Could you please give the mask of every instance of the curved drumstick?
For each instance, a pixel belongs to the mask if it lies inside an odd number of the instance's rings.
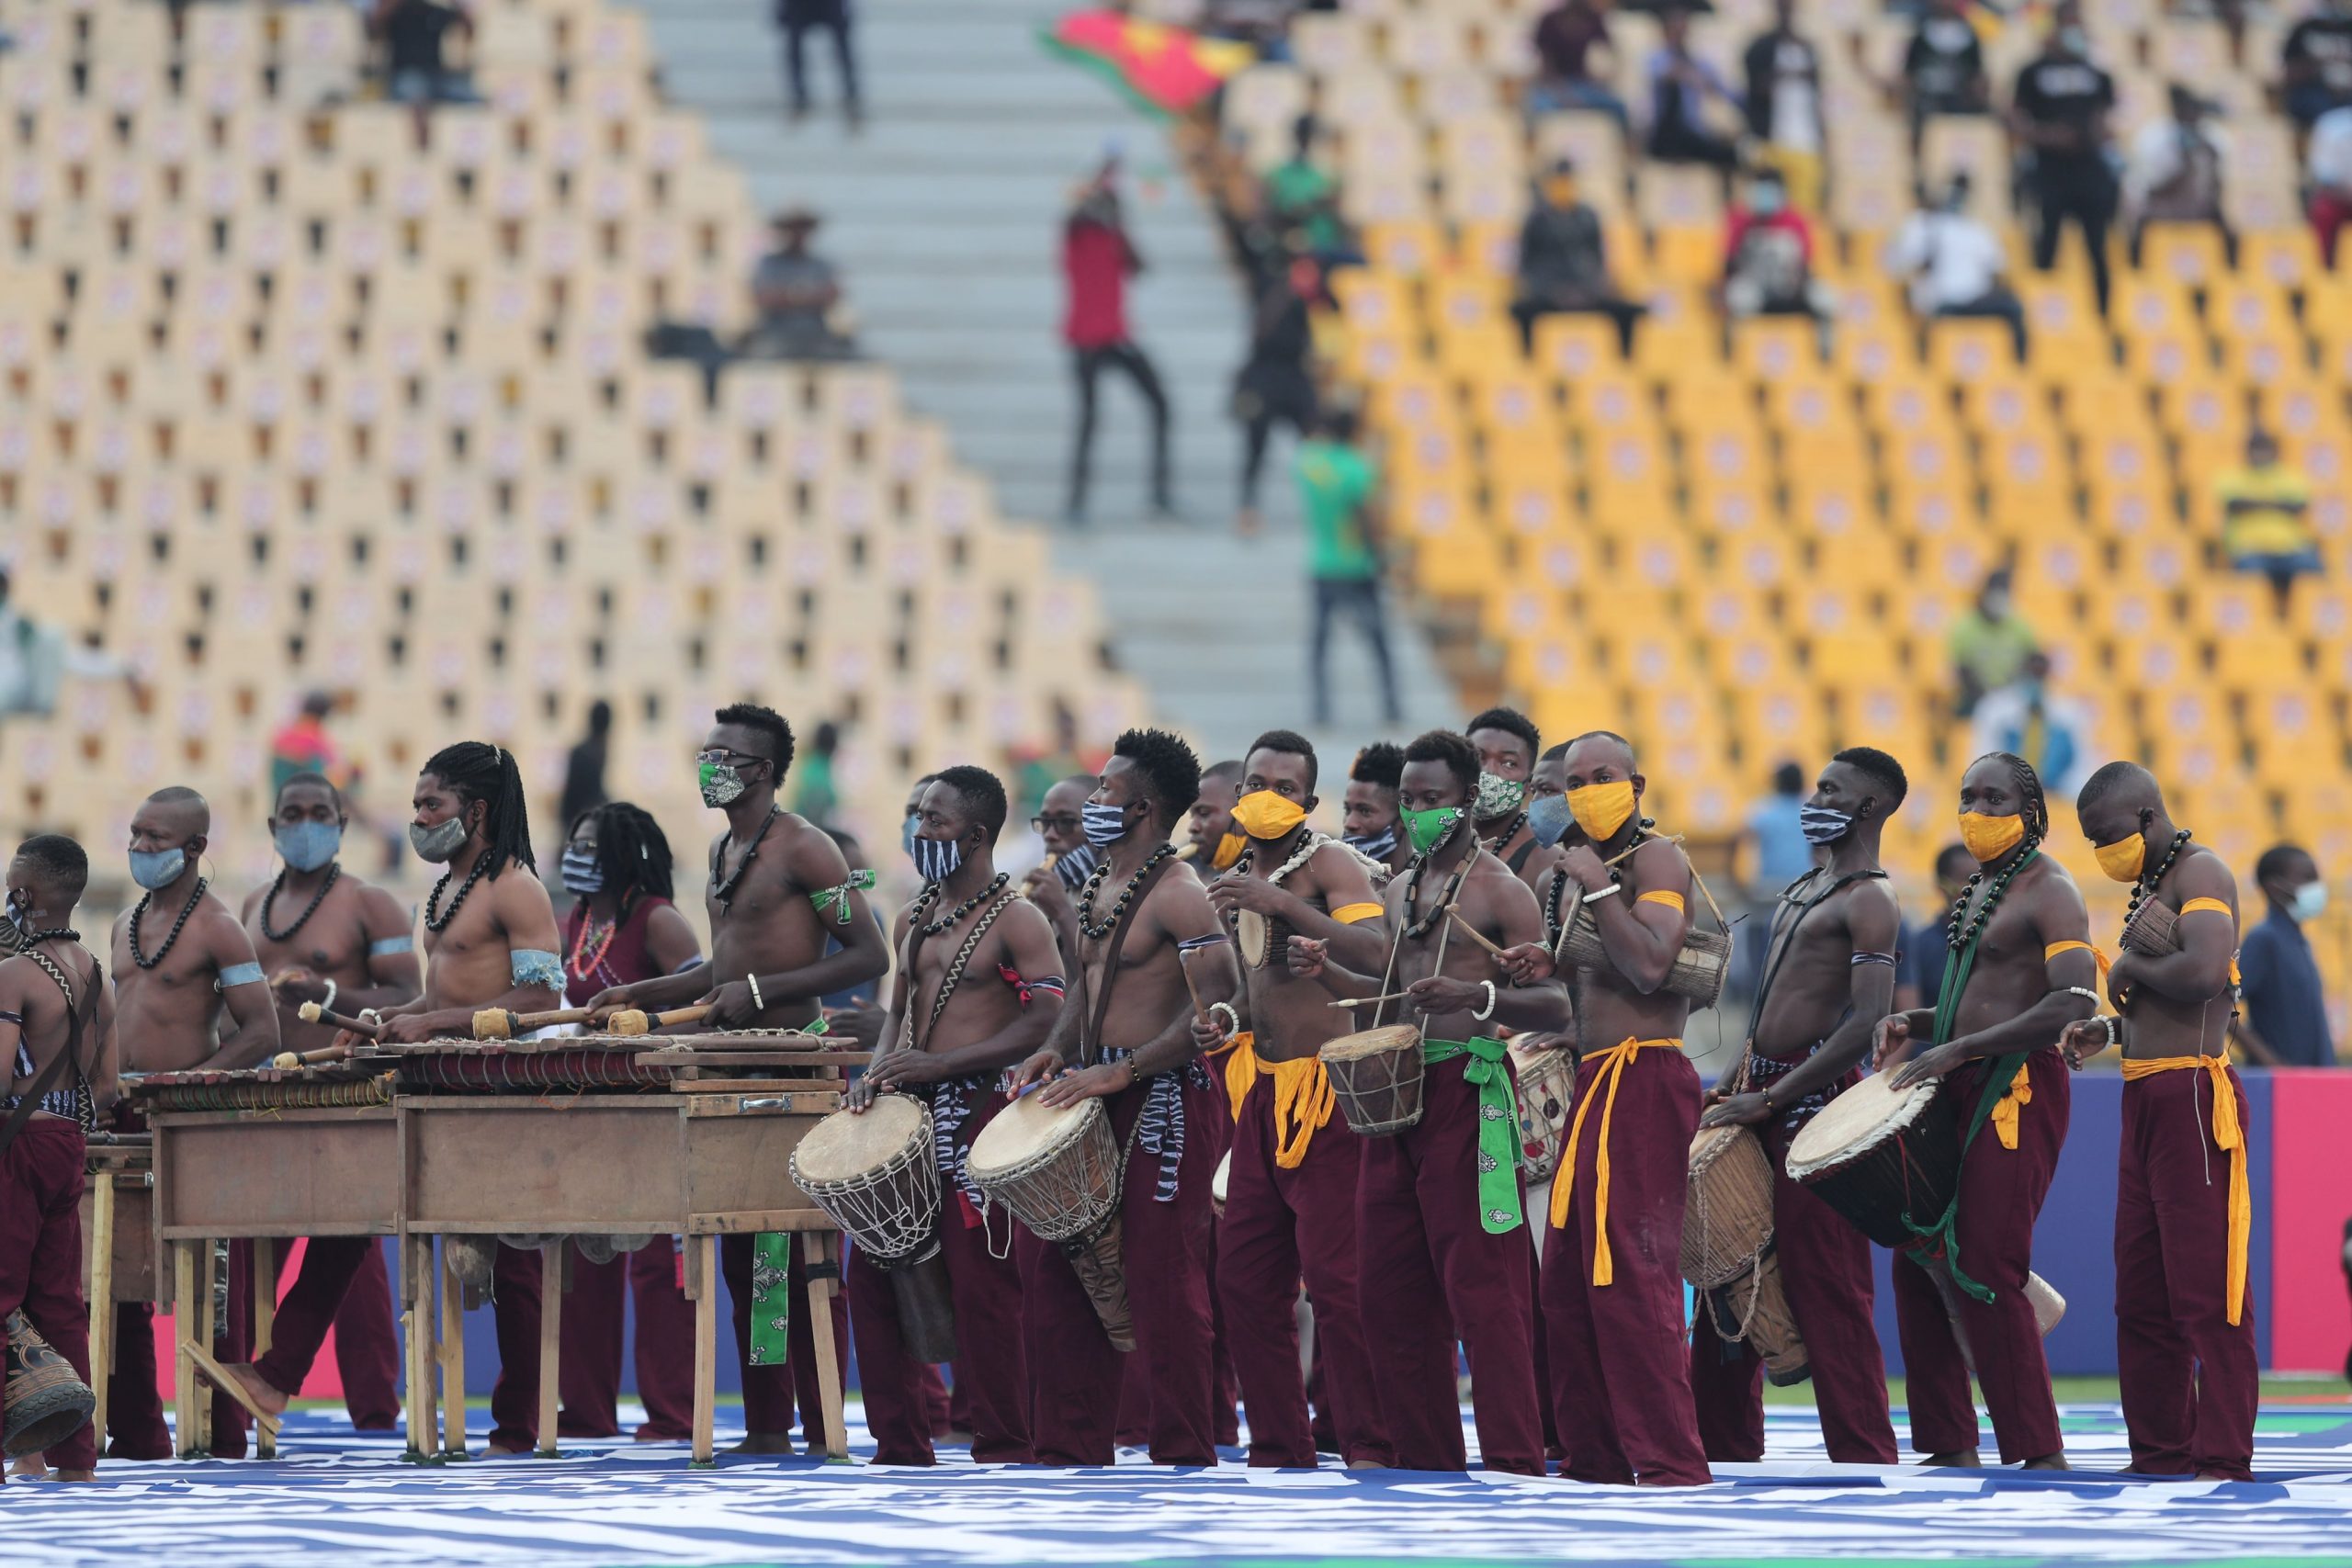
[[[1492,955],[1499,959],[1505,951],[1474,926],[1461,912],[1457,902],[1446,906],[1445,911],[1469,936]]]
[[[334,1012],[315,1002],[304,1002],[297,1011],[302,1021],[327,1025],[371,1040],[379,1039],[381,1023]]]

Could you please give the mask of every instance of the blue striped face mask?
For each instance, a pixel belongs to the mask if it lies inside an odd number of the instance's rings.
[[[585,897],[602,892],[605,881],[598,852],[593,849],[567,847],[562,853],[560,863],[561,883],[567,891],[577,897]]]

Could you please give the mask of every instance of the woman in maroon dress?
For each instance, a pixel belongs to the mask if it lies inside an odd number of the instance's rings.
[[[616,1404],[622,1359],[624,1282],[634,1299],[636,1321],[634,1360],[638,1391],[650,1418],[634,1434],[640,1442],[691,1438],[693,1319],[682,1285],[676,1238],[661,1235],[640,1250],[597,1264],[572,1251],[573,1285],[561,1316],[560,1436],[618,1436]],[[562,885],[577,898],[564,926],[566,1001],[575,1007],[610,987],[676,972],[703,962],[695,933],[673,902],[672,852],[650,815],[631,804],[613,802],[590,809],[573,821],[561,863]]]

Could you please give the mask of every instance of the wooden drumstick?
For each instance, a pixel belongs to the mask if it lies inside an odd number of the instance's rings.
[[[349,1059],[351,1052],[347,1045],[333,1044],[305,1053],[281,1053],[272,1059],[271,1066],[282,1069],[293,1069],[305,1066],[344,1061]]]
[[[1367,998],[1335,1000],[1326,1004],[1328,1008],[1334,1010],[1350,1009],[1380,1005],[1389,1001],[1408,999],[1412,994],[1408,991]]]
[[[1178,948],[1180,965],[1196,1018],[1204,1022],[1209,1021],[1209,1014],[1189,968],[1189,958],[1193,952],[1225,943],[1229,940],[1221,933],[1213,934],[1180,942]]]
[[[380,1022],[351,1017],[332,1011],[315,1002],[305,1002],[298,1009],[298,1015],[302,1021],[321,1024],[348,1032],[370,1040],[380,1038]]]
[[[486,1010],[473,1014],[472,1029],[477,1039],[510,1039],[548,1027],[590,1022],[595,1016],[594,1009],[573,1008],[523,1014],[502,1010]],[[641,1010],[625,1010],[609,1015],[610,1032],[622,1035],[642,1034],[660,1025],[701,1021],[707,1014],[708,1007],[695,1006],[650,1015]]]
[[[1499,959],[1504,956],[1505,950],[1480,931],[1460,913],[1458,903],[1446,906],[1446,912],[1469,936],[1492,955]]]

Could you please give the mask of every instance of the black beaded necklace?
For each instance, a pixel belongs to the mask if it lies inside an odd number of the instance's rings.
[[[1086,884],[1079,898],[1077,911],[1081,932],[1089,940],[1099,941],[1107,938],[1117,926],[1142,883],[1159,863],[1175,853],[1173,845],[1163,842],[1147,859],[1131,878],[1105,919],[1098,924],[1091,918],[1096,895],[1106,880],[1111,868],[1107,858]]]
[[[760,829],[731,874],[720,878],[719,872],[724,863],[725,839],[714,850],[712,859],[712,876],[715,882],[711,896],[723,913],[729,908],[733,893],[754,860],[775,819],[781,815],[780,808],[772,803]]]
[[[2010,863],[1997,874],[1972,919],[1967,913],[1970,897],[1985,875],[1981,869],[1971,876],[1955,902],[1948,924],[1947,945],[1954,953],[1962,951],[1975,940],[2000,902],[2013,876],[2031,858],[2040,842],[2039,836],[2029,834],[2022,841]]]
[[[1529,821],[1528,814],[1521,810],[1503,830],[1492,839],[1485,842],[1485,847],[1491,852],[1499,856],[1503,849]]]
[[[2130,929],[2132,919],[2141,905],[2154,895],[2154,890],[2174,864],[2192,837],[2190,830],[2183,829],[2176,831],[2166,853],[2154,870],[2137,879],[2129,899],[2123,924],[2125,931]]]
[[[1547,936],[1547,947],[1557,949],[1562,933],[1562,921],[1561,915],[1565,888],[1569,879],[1562,873],[1556,870],[1553,873],[1553,880],[1544,914]]]
[[[263,934],[266,940],[275,942],[288,942],[304,926],[339,878],[341,866],[338,861],[330,863],[327,874],[321,886],[293,924],[282,931],[272,929],[271,915],[275,899],[282,889],[288,868],[282,867],[265,898],[260,913]]]
[[[28,950],[42,942],[55,940],[77,943],[81,941],[81,933],[77,931],[65,928],[54,928],[24,932],[24,942]]]
[[[439,901],[453,874],[446,870],[429,895],[424,912],[424,924],[427,931],[436,934],[446,929],[454,919],[477,881],[482,876],[491,858],[490,852],[486,848],[477,858],[468,875],[461,884],[446,912],[438,911]]]
[[[205,895],[209,881],[200,875],[190,897],[175,920],[165,941],[152,957],[141,955],[139,945],[139,935],[141,919],[154,896],[152,890],[144,894],[131,913],[128,929],[129,944],[135,963],[141,970],[152,970],[161,964],[175,944],[188,919]]]
[[[983,902],[992,897],[1009,883],[1009,873],[1000,872],[987,886],[954,908],[948,914],[921,926],[920,934],[924,938],[935,936],[952,928]],[[943,884],[933,883],[926,886],[915,901],[910,918],[918,920],[943,897]]]

